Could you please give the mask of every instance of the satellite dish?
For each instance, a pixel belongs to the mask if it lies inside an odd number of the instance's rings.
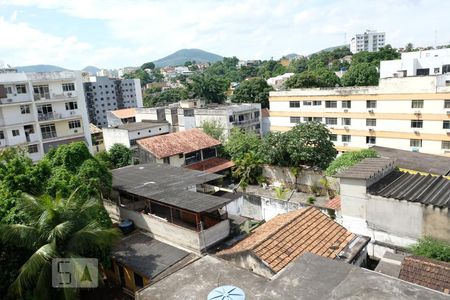
[[[207,299],[208,300],[245,300],[245,293],[239,288],[234,286],[228,285],[224,285],[226,286],[221,286],[216,288],[209,293]]]

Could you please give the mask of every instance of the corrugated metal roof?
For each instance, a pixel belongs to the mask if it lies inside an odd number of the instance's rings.
[[[449,176],[450,174],[450,157],[423,153],[419,152],[408,151],[378,146],[374,146],[370,148],[373,149],[382,157],[386,157],[395,160],[396,166],[401,168],[434,174],[438,175]]]
[[[367,158],[353,166],[338,173],[335,177],[344,178],[364,179],[368,179],[374,176],[388,168],[392,168],[394,164],[394,160],[387,158]]]
[[[172,206],[195,212],[203,212],[212,210],[223,206],[232,200],[192,191],[187,191],[188,187],[208,182],[223,177],[221,175],[203,172],[161,164],[144,164],[142,165],[135,165],[113,170],[113,189],[126,192],[132,194],[157,201]]]
[[[373,195],[400,200],[404,200],[408,201],[421,203],[427,205],[431,205],[442,208],[450,208],[450,180],[440,176],[414,174],[410,174],[406,172],[393,171],[375,184],[369,187],[369,193]]]

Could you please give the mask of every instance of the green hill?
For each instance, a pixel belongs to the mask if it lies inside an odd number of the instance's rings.
[[[223,58],[222,56],[212,53],[199,49],[181,49],[167,56],[157,60],[154,63],[156,67],[174,66],[178,66],[183,65],[186,61],[207,62],[214,62],[222,60]]]
[[[58,72],[67,70],[69,70],[58,66],[52,65],[28,65],[30,66],[26,66],[14,67],[16,68],[18,72],[25,72],[29,73],[40,72]]]

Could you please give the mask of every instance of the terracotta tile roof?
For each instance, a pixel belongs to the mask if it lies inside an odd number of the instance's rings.
[[[274,272],[278,272],[299,256],[308,252],[333,259],[353,240],[356,236],[334,221],[314,207],[310,207],[279,215],[256,229],[254,233],[231,248],[218,253],[219,255],[234,254],[245,251],[250,251],[269,266]]]
[[[414,256],[408,256],[403,260],[400,272],[399,279],[400,279],[439,291],[450,295],[450,263]]]
[[[325,203],[325,207],[330,209],[339,210],[341,206],[341,200],[339,196],[337,196],[332,199],[331,199]]]
[[[208,135],[199,129],[190,129],[192,130],[177,132],[164,135],[151,137],[139,140],[137,142],[142,148],[148,151],[160,159],[183,153],[184,154],[200,150],[201,149],[217,146],[222,143]]]
[[[269,109],[265,108],[264,108],[262,109],[261,110],[261,114],[263,118],[265,118],[270,117],[270,113]]]
[[[186,166],[186,168],[199,171],[205,171],[209,173],[215,173],[232,167],[236,164],[228,160],[221,158],[215,157],[203,161]]]
[[[112,111],[110,112],[113,114],[117,117],[121,119],[126,118],[128,118],[135,117],[136,113],[136,109],[134,108],[125,108],[127,109],[123,109]]]

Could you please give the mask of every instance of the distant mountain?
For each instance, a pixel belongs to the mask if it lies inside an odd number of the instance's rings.
[[[99,71],[101,70],[100,68],[93,66],[87,66],[80,71],[82,71],[90,73],[94,75]]]
[[[301,55],[294,53],[289,53],[291,54],[284,55],[283,58],[286,58],[290,60],[294,59],[300,56],[301,56]]]
[[[15,67],[18,71],[19,72],[26,72],[30,73],[37,72],[58,72],[68,70],[66,69],[58,66],[52,65],[28,65],[30,66],[25,66]]]
[[[350,45],[349,44],[346,44],[342,45],[331,47],[326,48],[311,54],[310,55],[322,52],[330,52],[338,48],[342,48],[345,47],[350,48]]]
[[[181,49],[167,56],[157,60],[154,63],[156,67],[175,66],[183,65],[186,61],[207,62],[213,62],[220,61],[224,58],[222,56],[212,53],[199,49]]]

